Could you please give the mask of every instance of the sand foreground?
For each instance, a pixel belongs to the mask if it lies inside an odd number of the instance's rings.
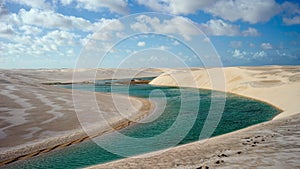
[[[73,70],[67,69],[62,69],[58,70],[0,70],[0,113],[0,166],[19,160],[24,159],[59,148],[83,141],[90,137],[83,130],[74,109],[72,94],[72,90],[61,88],[56,86],[44,85],[48,84],[72,83]],[[111,95],[100,93],[96,93],[96,100],[101,106],[101,110],[105,115],[105,120],[109,122],[113,128],[118,129],[128,126],[132,122],[138,121],[150,112],[152,105],[148,100],[138,98],[122,96],[117,96],[118,108],[126,110],[127,114],[120,114],[113,102]],[[86,108],[82,112],[90,126],[87,127],[94,136],[109,132],[110,128],[100,125],[105,122],[94,117],[100,112],[91,108],[91,100],[83,99],[91,95],[92,92],[78,91],[76,95],[80,96],[79,100]],[[75,82],[91,82],[94,78],[92,70],[86,69],[77,70],[79,75]],[[113,77],[114,71],[109,69],[101,70],[97,74],[96,79],[109,79]],[[123,78],[129,77],[135,75],[136,71],[122,70],[121,74]],[[152,72],[144,71],[137,76],[145,77],[157,75],[157,72]]]
[[[220,90],[233,93],[260,100],[268,103],[280,108],[283,112],[270,121],[252,126],[244,129],[212,138],[188,144],[162,151],[155,152],[135,157],[120,160],[105,164],[89,167],[92,168],[200,168],[292,168],[300,168],[300,108],[299,104],[300,96],[300,66],[265,66],[263,67],[237,67],[225,68],[221,70],[224,74],[226,85],[224,89],[223,86],[212,86],[208,72],[218,71],[217,68],[207,70],[194,68],[192,72],[195,82],[189,81],[188,74],[191,73],[186,70],[178,70],[166,69],[165,73],[153,80],[150,84],[166,86],[181,86]],[[153,156],[147,156],[153,154]]]

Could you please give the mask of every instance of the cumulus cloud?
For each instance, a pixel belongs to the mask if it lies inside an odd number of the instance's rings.
[[[267,53],[264,51],[261,51],[254,53],[253,56],[254,59],[262,58],[267,56]]]
[[[79,36],[73,33],[72,33],[65,31],[58,30],[54,30],[54,31],[47,33],[46,35],[36,41],[46,42],[44,44],[51,42],[52,43],[57,45],[58,46],[71,46],[76,44],[77,42],[74,40],[79,37]]]
[[[71,16],[66,16],[56,12],[49,10],[43,10],[32,8],[28,11],[24,9],[21,9],[18,14],[11,14],[6,17],[6,22],[10,23],[17,26],[20,26],[21,30],[25,31],[27,28],[27,35],[29,32],[28,28],[35,29],[30,31],[37,31],[38,27],[43,28],[53,29],[68,30],[79,30],[85,32],[93,32],[97,31],[105,26],[105,29],[111,31],[123,29],[122,23],[116,19],[106,19],[102,18],[96,22],[92,23],[88,20],[79,17]]]
[[[265,22],[267,21],[275,15],[281,12],[280,6],[273,0],[250,0],[252,1],[246,0],[223,0],[221,1],[217,1],[214,5],[206,7],[204,10],[214,15],[230,21],[235,21],[240,20],[251,23]]]
[[[114,31],[119,31],[124,29],[124,25],[123,24],[120,20],[116,19],[109,19],[101,18],[101,19],[94,23],[90,25],[86,29],[86,31],[90,31],[95,32],[100,30],[101,28],[101,32]]]
[[[283,18],[283,22],[289,25],[295,24],[299,24],[300,8],[298,4],[286,1],[281,4],[278,3],[274,0],[250,0],[252,1],[244,0],[224,0],[220,1],[214,0],[191,0],[187,1],[179,0],[136,0],[140,5],[144,5],[153,10],[156,11],[164,12],[178,15],[179,14],[185,14],[185,15],[194,13],[200,10],[213,15],[232,22],[240,20],[246,22],[253,24],[261,22],[267,22],[274,16],[281,13],[285,13],[286,17]]]
[[[48,11],[40,10],[32,8],[28,11],[27,12],[24,8],[19,11],[19,15],[24,24],[32,25],[42,27],[52,28],[67,29],[73,29],[75,28],[85,30],[92,24],[90,22],[82,18],[71,16],[67,16],[57,13],[53,11]]]
[[[283,18],[283,22],[287,25],[299,25],[300,23],[300,16],[294,16],[296,17],[288,18]]]
[[[23,31],[25,35],[26,34],[31,35],[36,35],[42,32],[42,29],[32,26],[26,25],[24,25],[19,28],[19,29]]]
[[[97,0],[99,1],[93,0],[60,0],[60,2],[64,5],[68,5],[72,3],[72,2],[76,2],[77,6],[77,8],[81,8],[92,11],[99,11],[104,8],[106,8],[110,10],[110,12],[112,12],[120,14],[128,14],[128,10],[127,6],[128,6],[127,0]]]
[[[8,10],[5,8],[4,4],[1,3],[1,0],[0,2],[0,18],[1,18],[6,15],[8,14]]]
[[[236,49],[232,52],[232,56],[236,58],[242,59],[246,57],[245,56],[247,55],[247,52]]]
[[[112,12],[120,14],[128,14],[128,7],[127,9],[128,4],[127,0],[100,0],[96,1],[92,0],[60,0],[60,3],[65,6],[70,4],[74,2],[75,3],[76,3],[77,8],[81,8],[92,11],[99,11],[105,8]],[[51,9],[53,8],[50,3],[45,0],[12,0],[9,2],[11,2],[39,9]]]
[[[298,4],[286,1],[283,3],[282,3],[281,7],[285,15],[289,16],[291,15],[300,14],[300,6]]]
[[[201,10],[224,19],[231,21],[235,21],[240,20],[251,23],[266,22],[275,15],[281,12],[281,6],[274,1],[276,0],[263,0],[265,1],[257,0],[224,0],[220,1],[214,0],[191,0],[187,1],[179,0],[138,0],[138,3],[146,6],[153,10],[175,14],[191,14],[197,12],[195,11]]]
[[[43,9],[50,9],[52,8],[50,4],[44,0],[10,0],[10,2],[11,2],[23,5],[34,8]]]
[[[284,17],[283,18],[283,22],[287,25],[295,25],[300,24],[300,6],[297,4],[290,2],[285,2],[281,5],[282,7]]]
[[[70,51],[73,47],[78,46],[80,45],[79,40],[80,36],[70,32],[58,30],[54,30],[49,32],[42,36],[34,36],[34,37],[27,35],[16,35],[11,38],[11,42],[7,43],[3,43],[2,46],[4,49],[3,56],[7,57],[16,56],[35,56],[37,57],[43,55],[53,56],[54,53],[56,56],[63,55],[70,55]]]
[[[130,25],[133,30],[138,31],[145,32],[149,32],[154,31],[160,33],[172,33],[182,35],[186,40],[190,40],[193,35],[196,35],[202,32],[186,24],[182,17],[175,17],[169,20],[165,20],[161,21],[161,20],[155,17],[151,17],[143,15],[136,17],[137,22]],[[198,28],[208,35],[219,36],[258,36],[259,32],[254,28],[249,28],[245,30],[241,31],[239,26],[228,23],[220,19],[210,20],[206,23],[202,24],[198,24]]]
[[[205,42],[211,42],[210,38],[206,37],[202,40]]]
[[[206,24],[202,24],[200,25],[200,29],[204,32],[209,35],[221,36],[225,35],[226,36],[233,36],[240,35],[240,33],[239,26],[233,25],[225,22],[222,20],[219,19],[215,20],[209,20]]]
[[[209,5],[213,4],[216,0],[190,0],[186,1],[182,0],[138,0],[138,3],[142,5],[144,5],[153,10],[157,11],[166,12],[174,14],[189,14],[194,13],[198,10]]]
[[[234,49],[236,50],[230,51],[227,52],[231,53],[233,58],[243,60],[249,62],[249,61],[253,61],[262,60],[267,58],[268,54],[267,52],[262,50],[263,51],[251,52],[238,49]]]
[[[11,35],[12,37],[15,33],[14,29],[13,29],[12,25],[0,22],[0,38],[11,38]]]
[[[75,0],[60,0],[61,4],[64,5],[69,5]]]
[[[90,38],[105,40],[109,39],[113,36],[122,36],[115,32],[124,28],[123,24],[119,21],[115,19],[105,19],[103,18],[93,23],[91,21],[78,17],[64,15],[51,10],[45,10],[34,8],[28,10],[20,9],[18,13],[7,13],[0,21],[0,38],[5,38],[9,42],[1,44],[2,57],[10,57],[14,58],[19,56],[35,57],[44,56],[42,57],[63,56],[74,56],[75,49],[81,48],[84,41],[90,40]],[[92,37],[85,37],[86,34],[96,32],[101,29],[101,32]],[[101,38],[97,36],[101,34]]]
[[[176,34],[180,35],[185,39],[190,41],[192,36],[197,35],[201,33],[197,28],[190,26],[190,24],[187,24],[188,20],[184,18],[179,16],[176,16],[170,19],[162,20],[156,17],[150,17],[145,15],[141,15],[137,17],[136,18],[136,22],[130,25],[131,29],[142,32],[155,32],[165,34]]]
[[[217,20],[210,20],[206,23],[204,24],[200,24],[199,26],[202,31],[209,35],[220,36],[258,36],[259,34],[259,32],[254,28],[248,28],[247,30],[241,31],[239,26],[228,23],[220,19],[215,19]]]
[[[137,46],[142,47],[146,46],[146,43],[143,41],[141,41],[137,43]]]
[[[262,43],[261,46],[262,49],[268,50],[273,48],[271,44],[269,43]]]
[[[261,34],[254,28],[248,28],[248,29],[243,31],[242,34],[244,36],[258,36]]]

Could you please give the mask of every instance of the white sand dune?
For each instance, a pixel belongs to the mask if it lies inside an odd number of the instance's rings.
[[[161,74],[161,70],[165,72],[150,83],[155,85],[176,86],[185,86],[219,90],[233,93],[257,99],[273,105],[283,110],[274,120],[246,128],[238,131],[213,138],[173,148],[166,151],[157,151],[155,156],[148,157],[144,154],[138,158],[129,158],[105,164],[95,166],[91,168],[197,168],[201,167],[220,168],[296,168],[300,166],[300,132],[299,98],[300,74],[300,66],[267,66],[265,67],[241,67],[218,69],[207,69],[193,68],[190,74],[189,70],[179,69],[149,69],[141,71],[131,70],[122,70],[114,78],[125,78],[133,76],[153,76]],[[70,90],[42,84],[47,83],[91,82],[95,79],[108,79],[114,77],[114,69],[99,69],[95,77],[95,70],[89,69],[83,69],[77,70],[77,79],[72,79],[74,71],[67,69],[51,70],[40,69],[42,70],[0,70],[0,78],[0,164],[5,164],[17,160],[29,158],[38,154],[47,152],[57,148],[80,142],[88,137],[81,127],[74,109],[72,95]],[[96,93],[97,102],[103,105],[102,110],[111,113],[107,118],[118,128],[125,127],[132,121],[141,120],[149,111],[151,105],[148,101],[131,97],[130,104],[134,106],[129,109],[127,100],[121,96],[117,97],[121,107],[115,108],[110,95]],[[87,110],[83,107],[82,112],[88,112],[85,120],[91,123],[90,128],[92,134],[101,134],[107,130],[93,122],[96,111],[92,109]],[[85,107],[89,108],[88,93],[80,90],[79,94]],[[119,114],[117,109],[128,109],[127,114]]]
[[[269,67],[235,67],[221,68],[203,69],[188,71],[189,70],[177,71],[169,71],[161,75],[152,81],[149,84],[167,86],[182,86],[199,88],[220,90],[237,94],[263,101],[273,105],[283,110],[283,112],[274,118],[276,119],[296,114],[300,112],[300,108],[299,104],[300,98],[300,67],[274,66]],[[211,79],[215,79],[222,78],[224,72],[225,82],[224,86],[213,86],[213,83]],[[213,73],[219,70],[219,74]],[[190,75],[194,78],[189,78]]]
[[[201,169],[212,168],[300,168],[300,105],[300,66],[266,66],[264,67],[233,67],[221,69],[217,68],[207,69],[194,68],[192,71],[181,69],[164,69],[165,73],[154,79],[150,84],[166,86],[180,86],[193,87],[218,90],[229,92],[257,99],[273,105],[283,110],[283,112],[270,121],[259,124],[240,130],[205,140],[200,141],[165,150],[124,159],[100,165],[93,166],[88,168],[169,168],[176,168],[180,169],[185,168],[197,168]]]

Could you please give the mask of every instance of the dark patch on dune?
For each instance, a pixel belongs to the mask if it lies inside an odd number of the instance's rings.
[[[294,82],[299,82],[300,80],[300,74],[297,74],[289,77],[289,81]]]
[[[259,81],[254,81],[250,82],[250,85],[253,87],[259,88],[260,87],[271,87],[278,86],[283,84],[283,82],[279,80],[263,80]]]

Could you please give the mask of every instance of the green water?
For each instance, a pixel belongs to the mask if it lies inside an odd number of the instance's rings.
[[[195,106],[199,106],[199,110],[196,117],[196,120],[188,134],[177,144],[184,144],[199,140],[199,136],[203,127],[205,119],[206,119],[211,105],[211,97],[212,91],[208,90],[202,90],[187,88],[181,89],[173,87],[160,87],[148,85],[131,85],[129,89],[129,94],[133,96],[148,98],[150,94],[154,100],[166,96],[166,106],[164,112],[157,119],[150,123],[140,124],[133,125],[125,129],[121,130],[121,133],[134,138],[149,138],[162,133],[172,126],[178,115],[181,103],[184,103],[187,108],[183,114],[188,120],[191,113],[189,110],[194,110]],[[35,157],[28,160],[15,162],[4,167],[7,168],[79,168],[101,163],[103,163],[119,159],[124,157],[111,153],[103,149],[90,140],[85,142],[59,150],[55,150],[46,154]],[[216,136],[269,120],[279,113],[280,111],[270,105],[247,98],[231,94],[226,94],[226,103],[222,117],[212,136]],[[167,143],[171,139],[165,138],[153,143],[149,146],[137,145],[132,144],[123,140],[118,140],[114,135],[101,137],[101,139],[117,147],[120,146],[122,150],[127,151],[134,155],[169,147]],[[100,84],[102,85],[95,85],[95,91],[101,92],[114,92],[123,94],[127,92],[127,85],[113,85],[113,91],[111,91],[111,85]],[[74,85],[75,89],[82,90],[93,90],[94,86],[90,85]],[[214,96],[216,100],[220,100],[224,99],[224,93],[219,92],[215,92]],[[161,93],[153,94],[153,90],[159,90],[163,92],[163,96]],[[200,97],[200,104],[194,102]],[[72,86],[63,86],[66,88],[72,88]],[[190,123],[188,121],[182,124]]]

